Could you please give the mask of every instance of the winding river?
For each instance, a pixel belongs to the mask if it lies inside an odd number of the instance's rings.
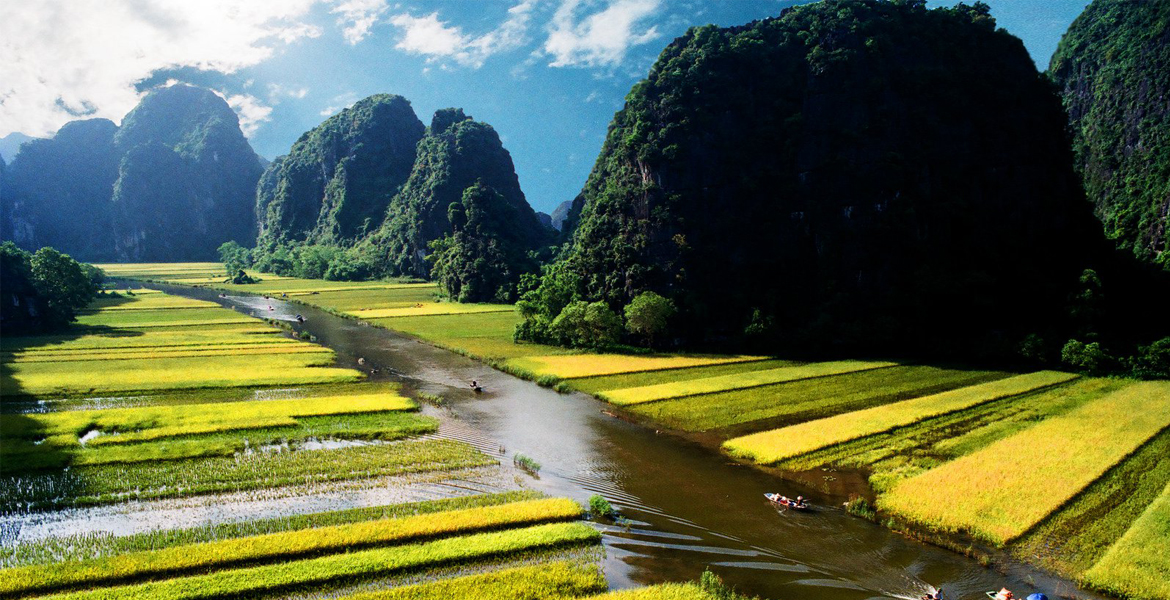
[[[441,418],[440,435],[461,439],[501,458],[506,467],[495,477],[436,482],[421,477],[404,486],[302,491],[265,497],[198,499],[27,516],[17,525],[60,534],[87,522],[89,527],[137,530],[157,525],[161,515],[171,510],[173,526],[502,489],[518,485],[584,501],[595,492],[608,498],[629,522],[603,526],[606,577],[615,588],[675,580],[694,580],[708,567],[740,591],[765,598],[814,600],[917,599],[933,586],[942,586],[950,599],[983,599],[985,592],[1006,585],[1021,597],[1036,590],[1055,596],[1097,598],[1068,582],[1007,559],[991,569],[958,554],[915,541],[846,513],[840,507],[845,498],[833,481],[848,474],[821,473],[824,485],[802,485],[731,460],[699,441],[685,439],[610,416],[604,403],[581,393],[561,394],[495,370],[484,364],[396,333],[300,305],[247,296],[220,297],[212,290],[150,285],[175,294],[215,301],[249,314],[287,320],[337,352],[339,365],[354,366],[360,356],[374,379],[401,381],[407,392],[436,392],[451,400],[449,409],[426,408],[427,413]],[[767,491],[810,497],[817,509],[810,513],[779,512],[762,498]],[[511,468],[507,458],[520,451],[543,464],[537,477]],[[487,390],[478,396],[466,388],[474,378]],[[294,324],[298,312],[308,319],[305,324]]]

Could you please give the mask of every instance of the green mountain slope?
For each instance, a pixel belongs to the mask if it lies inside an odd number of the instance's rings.
[[[927,10],[921,1],[827,0],[786,10],[779,17],[732,28],[696,27],[668,46],[616,116],[583,192],[569,248],[544,277],[541,289],[529,294],[530,334],[535,338],[571,299],[603,300],[618,312],[642,291],[654,291],[675,300],[678,337],[699,344],[721,344],[750,337],[766,348],[887,353],[909,350],[951,354],[1001,352],[1060,305],[1094,248],[1094,223],[1074,173],[1059,97],[1037,70],[1019,39],[999,30],[983,5]]]
[[[1170,269],[1170,253],[1166,253],[1170,224],[1170,100],[1170,0],[1095,0],[1066,32],[1050,62],[1049,74],[1061,88],[1073,131],[1077,160],[1087,192],[1108,235],[1137,256]]]

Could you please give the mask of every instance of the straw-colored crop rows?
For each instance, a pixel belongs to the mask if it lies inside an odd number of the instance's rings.
[[[1085,573],[1084,579],[1092,586],[1117,596],[1137,600],[1163,600],[1170,597],[1170,484],[1158,499],[1153,502],[1119,541],[1113,545],[1099,562]]]
[[[898,363],[865,361],[833,361],[744,373],[686,380],[645,386],[602,391],[596,395],[616,405],[630,405],[678,397],[713,393],[761,386],[817,377],[895,366]]]
[[[1170,423],[1170,382],[1138,382],[1058,417],[1050,418],[1033,427],[896,485],[889,493],[878,500],[881,507],[901,517],[940,531],[965,531],[999,545],[1015,539],[1074,496]]]
[[[307,556],[348,551],[382,545],[398,544],[456,534],[462,535],[486,530],[574,519],[582,515],[582,506],[568,499],[542,499],[490,507],[466,509],[395,519],[390,519],[217,541],[150,552],[139,552],[92,560],[0,570],[0,595],[39,593],[83,586],[108,585],[115,582],[221,569],[244,563],[274,562]]]
[[[1052,371],[1041,371],[904,401],[846,413],[832,417],[731,439],[724,443],[724,447],[730,454],[765,464],[773,463],[819,449],[915,423],[923,420],[1007,397],[1023,394],[1069,381],[1076,376]]]
[[[140,600],[166,599],[171,600],[252,597],[293,588],[335,585],[399,573],[424,567],[434,567],[475,560],[482,560],[519,553],[596,543],[601,534],[587,526],[576,523],[540,525],[518,529],[456,537],[398,547],[380,548],[325,556],[319,558],[225,571],[129,586],[108,588],[64,594],[58,599],[89,600],[132,597]]]

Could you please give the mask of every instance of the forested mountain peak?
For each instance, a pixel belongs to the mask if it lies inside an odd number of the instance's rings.
[[[297,242],[350,245],[381,223],[391,199],[408,176],[414,163],[416,147],[426,130],[407,100],[398,95],[380,94],[363,99],[304,134],[293,146],[288,155],[280,157],[269,166],[257,191],[256,208],[260,226],[259,245],[268,251],[282,244]]]
[[[1003,343],[1063,299],[1062,285],[1074,283],[1092,243],[1092,220],[1072,168],[1059,98],[1038,72],[1020,40],[997,28],[984,4],[929,10],[919,1],[827,0],[784,10],[781,16],[731,28],[696,27],[669,45],[617,114],[578,204],[581,208],[568,250],[546,273],[542,287],[527,297],[528,335],[539,340],[556,334],[547,329],[570,300],[604,301],[617,313],[637,295],[650,290],[672,299],[680,309],[681,336],[701,344],[751,337],[770,348],[877,350],[932,348],[951,353],[974,351],[955,340],[979,346]]]
[[[1077,160],[1087,192],[1106,231],[1123,248],[1148,261],[1159,262],[1170,271],[1170,253],[1167,248],[1170,226],[1170,101],[1170,0],[1094,0],[1069,28],[1051,59],[1049,74],[1061,88],[1072,127]]]
[[[75,120],[62,126],[53,138],[26,143],[6,174],[3,195],[5,214],[0,234],[27,249],[52,246],[86,260],[194,260],[214,258],[216,246],[232,238],[249,243],[255,232],[253,204],[255,185],[261,171],[258,159],[239,128],[238,118],[224,99],[209,90],[181,84],[152,91],[124,119],[121,127],[106,119]]]

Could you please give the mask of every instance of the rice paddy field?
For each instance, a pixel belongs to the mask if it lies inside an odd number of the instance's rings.
[[[236,494],[260,499],[277,490],[314,490],[333,484],[383,485],[390,478],[429,474],[440,479],[497,467],[499,461],[468,444],[438,435],[439,420],[427,415],[393,383],[364,381],[361,372],[336,366],[332,350],[292,337],[285,330],[212,303],[140,289],[101,297],[87,308],[67,332],[49,335],[0,340],[2,415],[0,419],[0,516],[31,515],[92,507]],[[309,592],[340,598],[589,598],[606,592],[598,530],[583,522],[584,510],[577,502],[529,491],[513,491],[236,521],[212,521],[194,528],[159,528],[119,535],[66,534],[13,541],[10,530],[0,545],[0,598],[219,598],[266,597]],[[330,309],[388,319],[512,315],[511,307],[475,307],[433,302],[432,286],[406,283],[318,286],[320,282],[280,279],[262,293],[347,298]],[[144,274],[199,286],[219,281],[216,274],[197,265],[149,265]],[[666,585],[639,589],[637,598],[725,599],[697,586]]]
[[[596,354],[512,341],[512,331],[520,319],[511,306],[455,305],[437,300],[434,285],[411,282],[364,282],[350,284],[260,276],[262,283],[243,286],[213,284],[218,265],[122,265],[122,275],[280,296],[408,334],[560,390],[577,390],[602,398],[628,417],[718,444],[727,454],[783,473],[856,468],[868,478],[878,517],[891,526],[925,532],[956,548],[973,544],[1035,564],[1093,588],[1126,598],[1167,600],[1167,516],[1170,469],[1170,383],[1082,377],[1052,371],[1016,372],[875,360],[848,360],[808,363],[759,356],[662,354]],[[367,597],[437,597],[462,584],[509,587],[529,579],[507,570],[464,578],[372,593]],[[620,593],[612,597],[690,597],[701,589],[682,587]],[[566,563],[562,568],[579,582],[588,581],[586,572]]]

